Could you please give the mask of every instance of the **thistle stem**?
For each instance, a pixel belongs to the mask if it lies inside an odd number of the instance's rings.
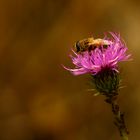
[[[124,118],[124,113],[121,112],[119,106],[117,102],[117,96],[109,96],[105,101],[111,105],[112,111],[112,112],[114,115],[115,120],[114,123],[118,129],[120,134],[121,140],[128,140],[128,135],[129,133],[126,126]]]

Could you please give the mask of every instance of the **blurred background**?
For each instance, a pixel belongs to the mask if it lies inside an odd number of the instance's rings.
[[[0,0],[0,140],[119,140],[119,134],[113,123],[113,118],[110,106],[104,102],[104,97],[100,96],[94,97],[92,92],[87,89],[92,88],[89,83],[89,75],[74,76],[62,68],[61,64],[72,67],[71,61],[68,56],[71,48],[76,41],[87,37],[94,36],[95,38],[104,36],[104,32],[111,31],[120,32],[128,47],[133,56],[133,61],[124,63],[120,65],[121,69],[122,83],[126,87],[120,90],[119,103],[123,112],[124,110],[126,120],[130,133],[130,140],[139,140],[140,138],[140,90],[140,42],[140,2],[136,0],[86,0],[13,0]]]

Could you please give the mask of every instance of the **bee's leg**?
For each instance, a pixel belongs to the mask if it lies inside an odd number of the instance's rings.
[[[90,52],[92,50],[92,46],[90,45],[88,48],[88,52]]]
[[[88,51],[91,52],[91,51],[96,49],[96,46],[91,45],[88,47]]]

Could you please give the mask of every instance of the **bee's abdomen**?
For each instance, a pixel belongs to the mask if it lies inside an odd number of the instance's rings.
[[[77,41],[75,46],[76,50],[76,52],[80,52],[81,48],[80,50],[80,45],[79,41]]]

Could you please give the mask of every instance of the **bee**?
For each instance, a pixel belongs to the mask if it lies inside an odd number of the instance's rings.
[[[90,53],[91,50],[95,50],[97,48],[103,48],[101,47],[106,48],[113,42],[107,40],[98,38],[99,39],[95,39],[92,37],[90,38],[84,39],[76,42],[74,46],[74,50],[78,53],[83,53],[81,52],[89,51]]]

